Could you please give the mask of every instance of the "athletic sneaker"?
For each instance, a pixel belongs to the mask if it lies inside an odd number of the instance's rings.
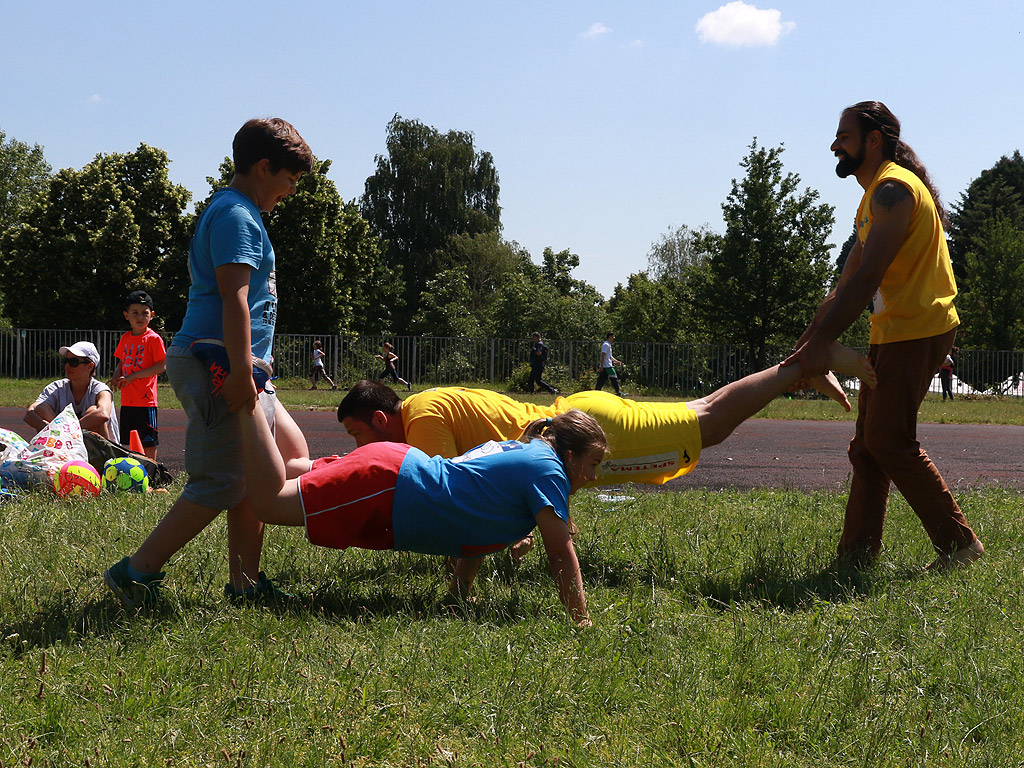
[[[225,379],[230,371],[230,366],[225,346],[223,340],[209,338],[195,340],[190,346],[190,352],[209,369],[211,376],[211,394],[215,396],[220,393]],[[253,355],[252,359],[253,377],[258,394],[265,391],[273,392],[275,388],[268,382],[274,378],[272,366],[266,361]]]
[[[162,571],[157,573],[143,575],[140,580],[134,580],[129,574],[129,557],[125,557],[107,570],[104,574],[104,579],[107,586],[126,608],[137,609],[144,607],[151,607],[159,601],[159,594],[161,583],[165,575]]]
[[[266,604],[284,603],[292,599],[293,595],[280,590],[272,579],[268,578],[264,572],[260,571],[255,584],[242,590],[237,590],[229,583],[225,584],[224,591],[225,597],[235,604],[255,603]]]

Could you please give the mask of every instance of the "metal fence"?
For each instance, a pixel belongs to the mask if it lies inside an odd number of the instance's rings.
[[[530,340],[520,339],[431,337],[417,336],[352,336],[300,334],[276,334],[273,365],[279,378],[308,378],[311,373],[313,341],[321,340],[327,372],[340,386],[364,378],[377,379],[384,367],[378,356],[384,341],[390,341],[398,358],[398,373],[418,387],[476,382],[498,385],[527,377]],[[624,387],[700,396],[758,370],[758,364],[745,348],[731,345],[704,345],[631,342],[615,342],[615,356],[625,363],[619,375]],[[0,328],[0,377],[48,379],[63,376],[58,348],[83,339],[94,343],[102,356],[98,374],[103,377],[113,371],[113,353],[122,331]],[[953,391],[958,394],[991,394],[1024,397],[1024,351],[961,350],[953,379]],[[570,387],[581,388],[593,385],[601,342],[596,340],[548,340],[549,356],[544,377]],[[769,361],[782,359],[786,350],[770,350]],[[930,390],[942,392],[937,375]],[[173,335],[162,334],[169,345]]]

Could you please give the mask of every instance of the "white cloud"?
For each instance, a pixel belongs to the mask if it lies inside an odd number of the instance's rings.
[[[611,32],[611,29],[599,22],[595,22],[584,32],[583,32],[581,36],[588,39],[595,39],[605,35]]]
[[[86,105],[95,105],[100,104],[105,102],[105,99],[98,94],[92,94],[86,101]]]
[[[761,10],[740,0],[735,0],[724,5],[717,10],[706,14],[697,23],[696,30],[702,42],[707,42],[735,47],[773,45],[778,42],[780,37],[795,28],[795,22],[781,22],[781,11],[774,9]]]

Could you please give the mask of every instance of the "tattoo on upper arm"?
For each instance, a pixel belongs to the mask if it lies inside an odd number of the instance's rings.
[[[884,181],[877,188],[873,197],[873,201],[891,211],[897,205],[910,197],[910,191],[902,184],[895,181]]]

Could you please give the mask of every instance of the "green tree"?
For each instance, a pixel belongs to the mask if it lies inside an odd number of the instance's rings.
[[[51,176],[51,166],[46,162],[42,147],[38,144],[31,146],[14,138],[8,139],[4,131],[0,129],[0,235],[15,226],[19,222],[34,199],[43,192]]]
[[[1024,314],[1020,311],[1024,303],[1024,231],[1018,228],[1007,217],[991,218],[979,227],[972,239],[973,248],[966,255],[966,282],[971,289],[960,295],[956,304],[961,320],[958,343],[966,347],[991,350],[1010,350],[1024,348]]]
[[[630,275],[625,286],[617,285],[607,307],[611,325],[621,341],[651,341],[672,343],[691,339],[685,338],[685,331],[689,326],[685,319],[686,305],[682,298],[685,290],[677,278],[665,277],[659,280],[653,280],[646,271]]]
[[[653,243],[648,253],[648,271],[630,275],[626,285],[618,284],[607,306],[613,326],[620,340],[675,342],[692,342],[704,340],[709,336],[701,325],[690,322],[691,280],[694,274],[706,268],[709,255],[718,249],[721,238],[705,226],[696,230],[684,225],[670,228]]]
[[[402,279],[404,306],[399,309],[399,325],[417,315],[419,301],[430,279],[455,265],[455,257],[449,249],[451,237],[458,235],[473,235],[500,231],[500,216],[498,175],[490,153],[476,150],[472,133],[453,131],[444,134],[420,122],[395,115],[387,127],[387,154],[376,156],[376,172],[367,179],[361,205],[363,215],[385,243],[385,264]]]
[[[519,270],[506,274],[493,309],[492,334],[506,338],[526,338],[534,331],[540,331],[545,338],[569,340],[598,338],[603,333],[608,321],[604,299],[593,285],[571,277],[571,272],[579,263],[579,257],[567,250],[556,252],[548,246],[542,256],[542,265],[538,266],[527,258],[522,262]]]
[[[744,344],[758,369],[765,366],[770,345],[791,345],[811,320],[826,285],[830,269],[828,236],[834,223],[833,207],[817,203],[819,193],[809,189],[799,192],[800,176],[784,172],[781,158],[784,148],[760,148],[755,138],[740,165],[747,171],[742,181],[733,180],[730,194],[722,206],[726,227],[719,250],[708,257],[707,268],[695,273],[693,281],[693,323],[703,323],[723,342]]]
[[[80,170],[64,169],[51,179],[44,194],[25,212],[21,226],[6,235],[0,253],[0,267],[5,287],[7,313],[16,325],[47,328],[123,328],[123,298],[129,290],[147,289],[156,299],[159,319],[166,319],[176,288],[163,283],[162,276],[184,271],[188,238],[188,217],[182,215],[191,193],[169,181],[167,154],[142,143],[134,153],[100,155]]]
[[[697,230],[692,229],[685,225],[671,228],[652,244],[648,254],[648,273],[653,280],[660,281],[665,278],[676,278],[685,280],[687,272],[696,267],[701,267],[706,263],[709,253],[719,238],[706,225]]]
[[[1004,156],[989,169],[984,171],[972,181],[957,203],[952,206],[949,225],[951,259],[956,277],[961,281],[968,277],[966,261],[968,252],[981,253],[977,241],[984,238],[992,220],[1006,218],[1015,228],[1024,229],[1024,158],[1018,150],[1010,156]],[[960,288],[969,290],[969,286],[964,285]]]
[[[411,330],[415,333],[432,336],[472,337],[480,335],[481,331],[479,321],[472,313],[469,307],[471,293],[463,270],[456,268],[444,271],[426,282],[428,283],[419,303],[419,309],[411,324]]]
[[[494,335],[494,313],[497,300],[509,275],[521,272],[535,274],[536,270],[530,259],[529,252],[516,243],[504,241],[496,231],[472,235],[465,234],[453,236],[449,241],[448,250],[457,266],[451,271],[459,272],[468,290],[465,307],[477,323],[481,334]],[[421,297],[421,302],[429,300],[429,293]]]
[[[871,307],[869,306],[858,317],[839,337],[840,343],[853,348],[860,347],[865,347],[869,345]],[[855,228],[840,248],[834,273],[834,280],[838,280],[849,256],[856,242],[857,236]]]

